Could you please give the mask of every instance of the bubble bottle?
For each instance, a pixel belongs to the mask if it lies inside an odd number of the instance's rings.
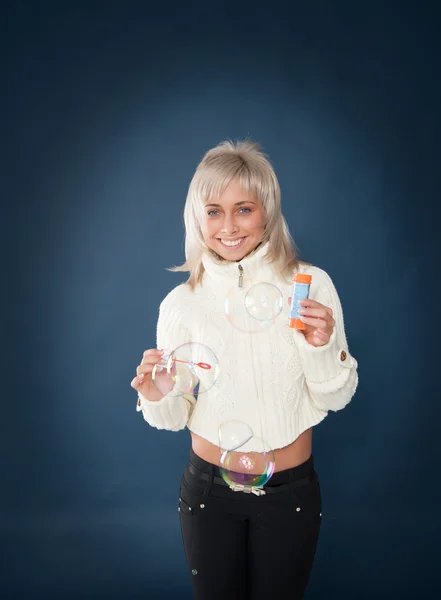
[[[310,285],[312,280],[312,276],[307,274],[299,273],[294,276],[291,298],[291,307],[288,321],[288,325],[290,328],[302,330],[306,328],[305,323],[301,321],[299,311],[301,307],[298,302],[299,300],[308,298],[309,296]]]

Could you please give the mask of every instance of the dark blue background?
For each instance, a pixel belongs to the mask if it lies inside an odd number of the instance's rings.
[[[69,2],[10,2],[3,5],[0,36],[4,57],[2,104],[4,252],[7,279],[3,352],[1,529],[2,557],[1,598],[60,599],[191,598],[176,509],[179,481],[190,443],[189,432],[169,433],[150,428],[135,410],[136,393],[128,386],[144,349],[154,346],[158,302],[184,277],[164,270],[183,261],[183,208],[189,181],[203,153],[225,138],[250,137],[262,143],[275,167],[282,188],[283,208],[302,258],[328,270],[341,294],[350,349],[359,362],[360,386],[352,402],[343,412],[330,415],[314,432],[314,453],[324,492],[323,527],[307,598],[340,600],[436,598],[439,592],[439,421],[439,289],[435,240],[440,189],[440,22],[436,2],[318,2],[227,3]]]

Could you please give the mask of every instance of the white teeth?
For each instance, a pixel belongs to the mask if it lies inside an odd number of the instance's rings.
[[[223,244],[227,246],[232,247],[239,245],[244,238],[240,238],[240,239],[234,241],[222,240],[221,240]]]

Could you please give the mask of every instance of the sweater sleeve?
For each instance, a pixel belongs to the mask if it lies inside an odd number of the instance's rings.
[[[179,396],[164,396],[160,401],[150,401],[138,392],[137,411],[142,411],[144,419],[153,427],[172,431],[178,431],[184,429],[188,421],[196,401],[194,396],[187,394]],[[163,301],[160,306],[157,327],[157,348],[170,351],[174,350],[180,345],[190,341],[190,334],[183,325],[182,313],[175,288]]]
[[[310,297],[332,309],[335,322],[334,330],[328,343],[324,346],[316,347],[308,343],[301,331],[293,330],[295,340],[301,356],[305,379],[313,404],[322,411],[337,411],[344,408],[348,404],[355,393],[358,383],[357,362],[349,352],[344,326],[343,314],[340,300],[334,285],[329,275],[322,270],[315,267],[312,271],[312,279]]]

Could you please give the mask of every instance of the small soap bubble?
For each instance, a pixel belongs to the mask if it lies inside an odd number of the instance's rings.
[[[196,397],[210,389],[216,382],[219,371],[219,365],[217,357],[209,347],[203,344],[195,342],[189,342],[179,346],[171,352],[165,352],[161,359],[154,367],[152,373],[152,380],[155,386],[163,395],[178,396],[185,394],[191,394]]]
[[[275,318],[279,315],[283,307],[283,295],[277,286],[270,283],[261,282],[251,286],[245,295],[244,301],[246,310],[251,317],[259,321],[268,322],[273,322]]]
[[[218,431],[219,439],[219,446],[224,450],[231,451],[243,446],[253,437],[253,433],[249,425],[242,421],[236,420],[230,420],[221,424]]]

